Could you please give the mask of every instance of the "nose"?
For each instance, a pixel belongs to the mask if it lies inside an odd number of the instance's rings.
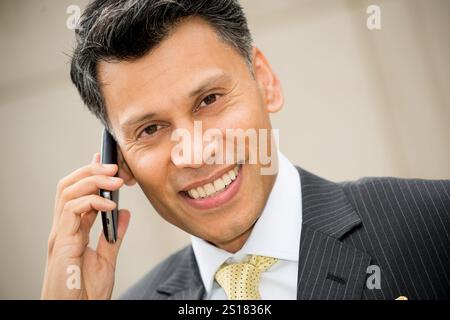
[[[206,164],[212,164],[215,160],[215,158],[220,147],[220,140],[218,132],[214,131],[215,134],[204,136],[201,121],[194,121],[194,123],[190,123],[186,126],[180,127],[173,131],[171,138],[174,142],[171,152],[171,160],[177,168],[199,168]]]

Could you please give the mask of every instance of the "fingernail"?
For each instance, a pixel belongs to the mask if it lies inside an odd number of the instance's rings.
[[[118,182],[123,180],[122,179],[118,177],[107,177],[114,182]]]
[[[103,167],[107,169],[111,169],[115,167],[117,165],[113,164],[102,164],[102,168]]]

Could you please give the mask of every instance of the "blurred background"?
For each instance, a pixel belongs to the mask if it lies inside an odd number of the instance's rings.
[[[282,82],[286,100],[284,109],[273,117],[273,126],[280,129],[280,149],[292,162],[333,181],[356,179],[363,176],[389,176],[450,179],[450,0],[389,0],[384,1],[330,0],[241,0],[247,14],[255,42],[265,53]],[[84,107],[69,77],[69,59],[74,43],[74,32],[66,26],[69,5],[76,5],[83,9],[88,1],[74,0],[0,0],[0,147],[0,219],[0,299],[39,299],[45,263],[47,239],[51,225],[56,184],[60,178],[89,162],[93,153],[99,151],[101,125]],[[189,243],[189,236],[161,219],[148,202],[139,187],[121,189],[121,207],[130,209],[132,216],[130,227],[119,256],[114,297],[119,295],[163,258]],[[368,30],[366,23],[368,18],[367,7],[374,4],[381,8],[381,30]],[[97,235],[101,230],[98,220],[94,231]]]

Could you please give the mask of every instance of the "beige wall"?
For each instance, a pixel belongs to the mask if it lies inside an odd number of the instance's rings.
[[[284,110],[273,117],[274,126],[280,129],[281,149],[294,163],[332,180],[347,180],[369,175],[433,178],[450,178],[450,44],[447,37],[450,27],[450,2],[443,0],[339,1],[287,0],[279,1],[243,0],[256,44],[265,52],[282,81],[286,99]],[[66,28],[67,6],[71,4],[85,5],[85,1],[78,0],[4,1],[0,1],[0,138],[1,152],[0,165],[1,202],[0,245],[1,262],[0,281],[0,298],[38,298],[45,261],[46,242],[51,223],[55,186],[60,178],[89,161],[93,153],[98,151],[101,126],[86,110],[69,80],[68,56],[73,45],[73,32]],[[132,221],[119,258],[115,297],[164,257],[189,242],[189,236],[160,219],[137,187],[121,190],[121,206],[131,209]],[[369,4],[378,4],[382,11],[382,31],[369,31],[366,27],[366,9]],[[95,233],[101,231],[97,222]]]

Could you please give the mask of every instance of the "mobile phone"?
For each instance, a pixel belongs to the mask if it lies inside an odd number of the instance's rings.
[[[112,191],[100,189],[99,194],[103,197],[110,200],[114,201],[117,205],[114,210],[108,211],[102,211],[101,213],[103,229],[104,235],[108,242],[113,243],[117,241],[118,210],[119,202],[119,190]],[[105,127],[102,137],[101,158],[101,164],[117,164],[117,146],[116,142],[113,137]]]

